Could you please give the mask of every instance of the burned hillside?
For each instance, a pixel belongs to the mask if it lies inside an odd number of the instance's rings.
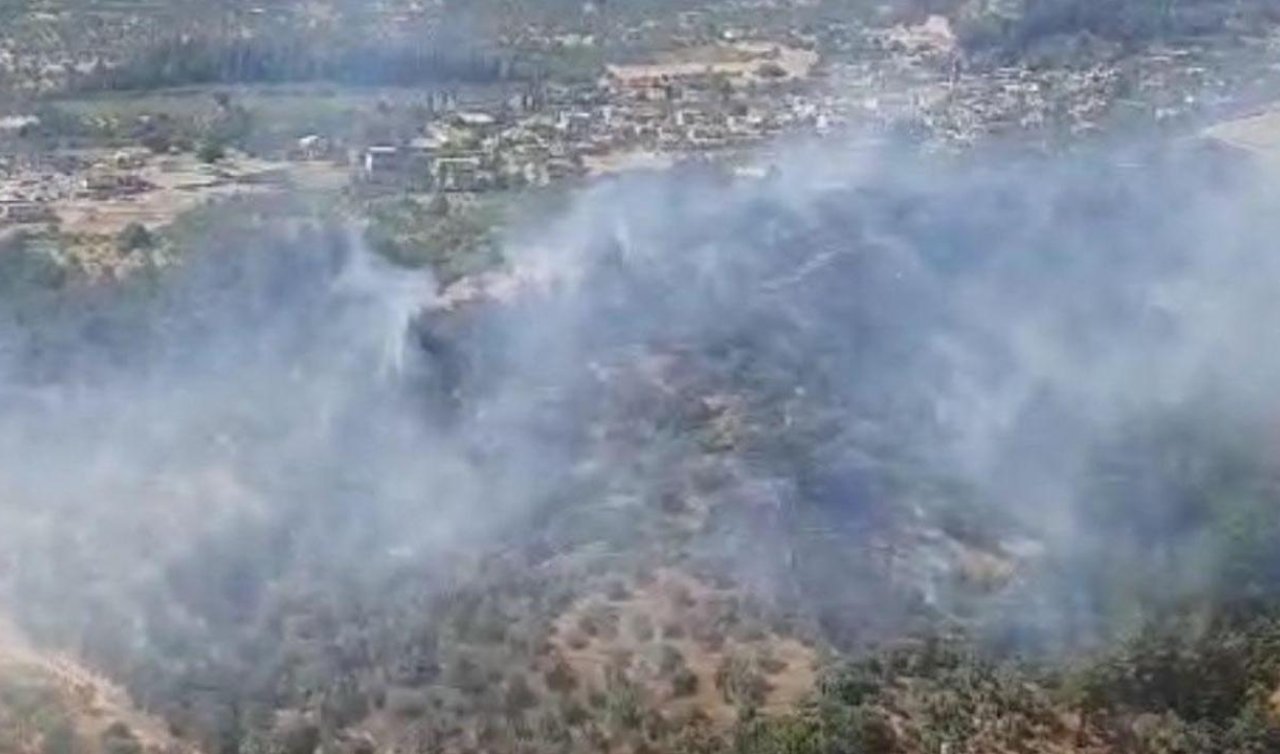
[[[914,637],[964,636],[986,651],[1072,657],[1125,634],[1145,612],[1214,604],[1229,610],[1271,598],[1275,563],[1267,548],[1274,473],[1265,389],[1277,365],[1258,355],[1273,298],[1264,255],[1274,197],[1254,175],[1223,172],[1212,154],[1174,150],[1061,162],[924,164],[894,152],[858,152],[836,161],[799,151],[796,169],[737,183],[696,172],[621,180],[590,189],[549,226],[510,236],[505,266],[467,296],[371,258],[350,230],[313,215],[214,225],[190,260],[111,290],[75,285],[5,302],[2,598],[26,629],[126,684],[137,703],[207,750],[685,750],[784,735],[758,726],[818,724],[842,704],[858,705],[856,735],[870,751],[932,751],[893,715],[923,716],[957,682],[990,672],[947,654],[863,672],[866,689],[845,697],[828,659]],[[1052,682],[1027,700],[1047,737],[1110,740],[1093,722],[1061,723]],[[1012,700],[1021,682],[998,674],[976,686]],[[808,698],[844,700],[815,718],[790,719]],[[974,747],[985,739],[958,729],[947,740]],[[1239,691],[1215,720],[1245,708]]]

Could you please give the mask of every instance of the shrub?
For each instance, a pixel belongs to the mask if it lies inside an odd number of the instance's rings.
[[[673,645],[669,644],[662,644],[659,650],[658,665],[659,672],[664,675],[670,675],[685,667],[685,659],[679,649]]]
[[[156,244],[156,240],[153,234],[143,224],[136,222],[131,222],[118,234],[116,246],[119,251],[126,254],[141,250],[153,248]]]
[[[41,754],[77,754],[79,748],[74,729],[70,723],[64,720],[60,720],[44,735],[41,744]],[[0,745],[0,749],[5,748]]]
[[[619,602],[628,600],[632,597],[632,593],[625,583],[619,579],[614,579],[609,584],[607,590],[607,596],[610,601]]]
[[[639,729],[644,721],[643,709],[639,690],[632,684],[624,682],[613,683],[609,693],[606,710],[611,724],[616,728],[621,730],[632,731]]]
[[[632,616],[629,627],[632,637],[638,641],[643,642],[651,641],[654,637],[655,631],[652,619],[646,614],[641,613]]]
[[[449,666],[446,672],[446,682],[454,688],[467,694],[475,695],[484,691],[488,682],[482,669],[469,657],[465,655],[459,655]],[[390,698],[387,705],[390,706]]]
[[[418,689],[400,688],[393,688],[388,692],[385,704],[387,710],[394,716],[406,719],[422,717],[427,711],[429,706],[429,700],[426,692]]]
[[[129,726],[122,722],[118,721],[111,724],[102,734],[101,741],[103,754],[142,754],[142,746]]]
[[[442,193],[437,193],[428,204],[425,211],[431,216],[436,217],[445,217],[449,215],[451,210],[451,205],[446,195]]]
[[[568,699],[563,702],[560,708],[560,715],[565,725],[571,728],[578,727],[590,720],[590,714],[586,708],[576,700]]]
[[[205,140],[198,145],[196,152],[197,158],[202,162],[210,164],[217,162],[225,158],[226,154],[226,150],[224,145],[217,141],[211,140]]]
[[[675,697],[685,697],[695,695],[698,691],[700,683],[698,676],[687,667],[683,667],[674,673],[672,680],[672,692]]]
[[[508,715],[517,715],[535,706],[539,700],[523,674],[518,673],[511,676],[507,681],[503,699],[504,709]]]
[[[832,743],[818,721],[796,717],[788,717],[774,720],[757,719],[743,726],[735,735],[734,748],[735,754],[823,754],[831,749]],[[867,749],[874,752],[886,751],[879,749]]]
[[[593,605],[585,609],[578,621],[578,628],[584,633],[592,637],[600,637],[611,640],[617,637],[618,625],[618,616],[616,610],[603,605]]]
[[[320,743],[320,730],[316,725],[303,719],[299,716],[280,725],[274,733],[272,751],[278,754],[314,754]]]
[[[717,688],[721,690],[724,700],[729,703],[746,707],[756,707],[763,703],[769,690],[768,682],[756,671],[753,663],[738,654],[727,656],[717,670],[715,679]]]
[[[566,694],[574,690],[577,686],[577,678],[575,672],[563,658],[557,658],[553,667],[545,673],[544,678],[547,687],[555,693]]]
[[[770,652],[765,651],[761,653],[757,659],[757,663],[760,670],[767,675],[775,675],[781,672],[787,668],[787,663]]]

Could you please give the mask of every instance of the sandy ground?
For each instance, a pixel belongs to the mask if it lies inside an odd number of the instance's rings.
[[[762,64],[773,63],[780,67],[789,79],[803,79],[810,75],[820,59],[818,52],[767,42],[743,42],[731,45],[688,49],[673,53],[654,63],[608,66],[609,73],[620,80],[672,78],[695,75],[720,75],[746,82],[760,78],[759,71]]]
[[[622,152],[610,152],[600,155],[592,155],[584,158],[584,162],[589,174],[593,176],[598,176],[637,171],[661,171],[670,168],[676,161],[678,155],[647,150],[637,150]]]
[[[307,189],[341,188],[347,177],[346,169],[318,162],[294,164],[239,158],[214,166],[202,164],[190,156],[156,159],[132,174],[155,187],[140,193],[99,198],[74,196],[52,202],[51,207],[61,220],[65,232],[91,235],[114,236],[132,222],[155,228],[166,225],[182,214],[209,202],[235,195],[276,191],[286,186],[296,186]]]

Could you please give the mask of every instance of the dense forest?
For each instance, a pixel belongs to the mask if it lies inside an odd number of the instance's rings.
[[[109,66],[105,65],[72,79],[71,89],[83,91],[143,90],[191,85],[322,81],[358,85],[415,85],[447,83],[495,83],[532,75],[530,70],[515,63],[510,56],[480,50],[461,43],[389,43],[379,40],[356,44],[322,45],[302,36],[278,35],[246,38],[183,34],[141,46],[126,59]]]
[[[948,13],[956,21],[967,46],[975,51],[994,46],[1007,48],[1012,52],[1025,52],[1029,47],[1082,34],[1132,45],[1256,28],[1261,22],[1274,22],[1277,10],[1273,3],[1254,0],[1120,0],[1102,3],[1089,0],[965,0],[916,3],[910,0],[907,4]]]
[[[826,25],[917,22],[936,12],[949,18],[970,58],[1008,62],[1042,49],[1117,45],[1131,49],[1159,42],[1246,31],[1276,21],[1275,3],[1259,0],[903,0],[879,4],[864,0],[825,0],[780,12],[775,8],[710,0],[562,2],[558,0],[479,0],[467,3],[419,3],[397,0],[374,4],[326,0],[312,4],[230,2],[208,5],[175,0],[135,3],[94,3],[92,9],[61,0],[38,12],[17,2],[0,8],[12,18],[0,32],[0,47],[13,55],[0,84],[46,91],[144,90],[196,84],[318,81],[363,85],[402,85],[491,82],[554,75],[592,79],[605,59],[642,57],[679,39],[709,41],[739,25],[769,32],[784,32],[791,23],[820,39]],[[561,46],[563,36],[591,39],[587,46]]]

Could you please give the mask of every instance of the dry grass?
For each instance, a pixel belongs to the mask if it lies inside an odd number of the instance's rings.
[[[71,722],[77,737],[81,742],[99,742],[110,726],[123,722],[132,732],[145,751],[181,752],[187,754],[198,754],[194,748],[175,739],[163,722],[138,710],[124,690],[104,677],[67,656],[36,649],[7,621],[0,617],[0,681],[21,683],[26,689],[39,691],[49,706],[55,707],[49,714],[65,715]],[[20,738],[32,746],[39,747],[39,733],[32,731],[22,731]],[[6,710],[0,709],[0,720]]]

